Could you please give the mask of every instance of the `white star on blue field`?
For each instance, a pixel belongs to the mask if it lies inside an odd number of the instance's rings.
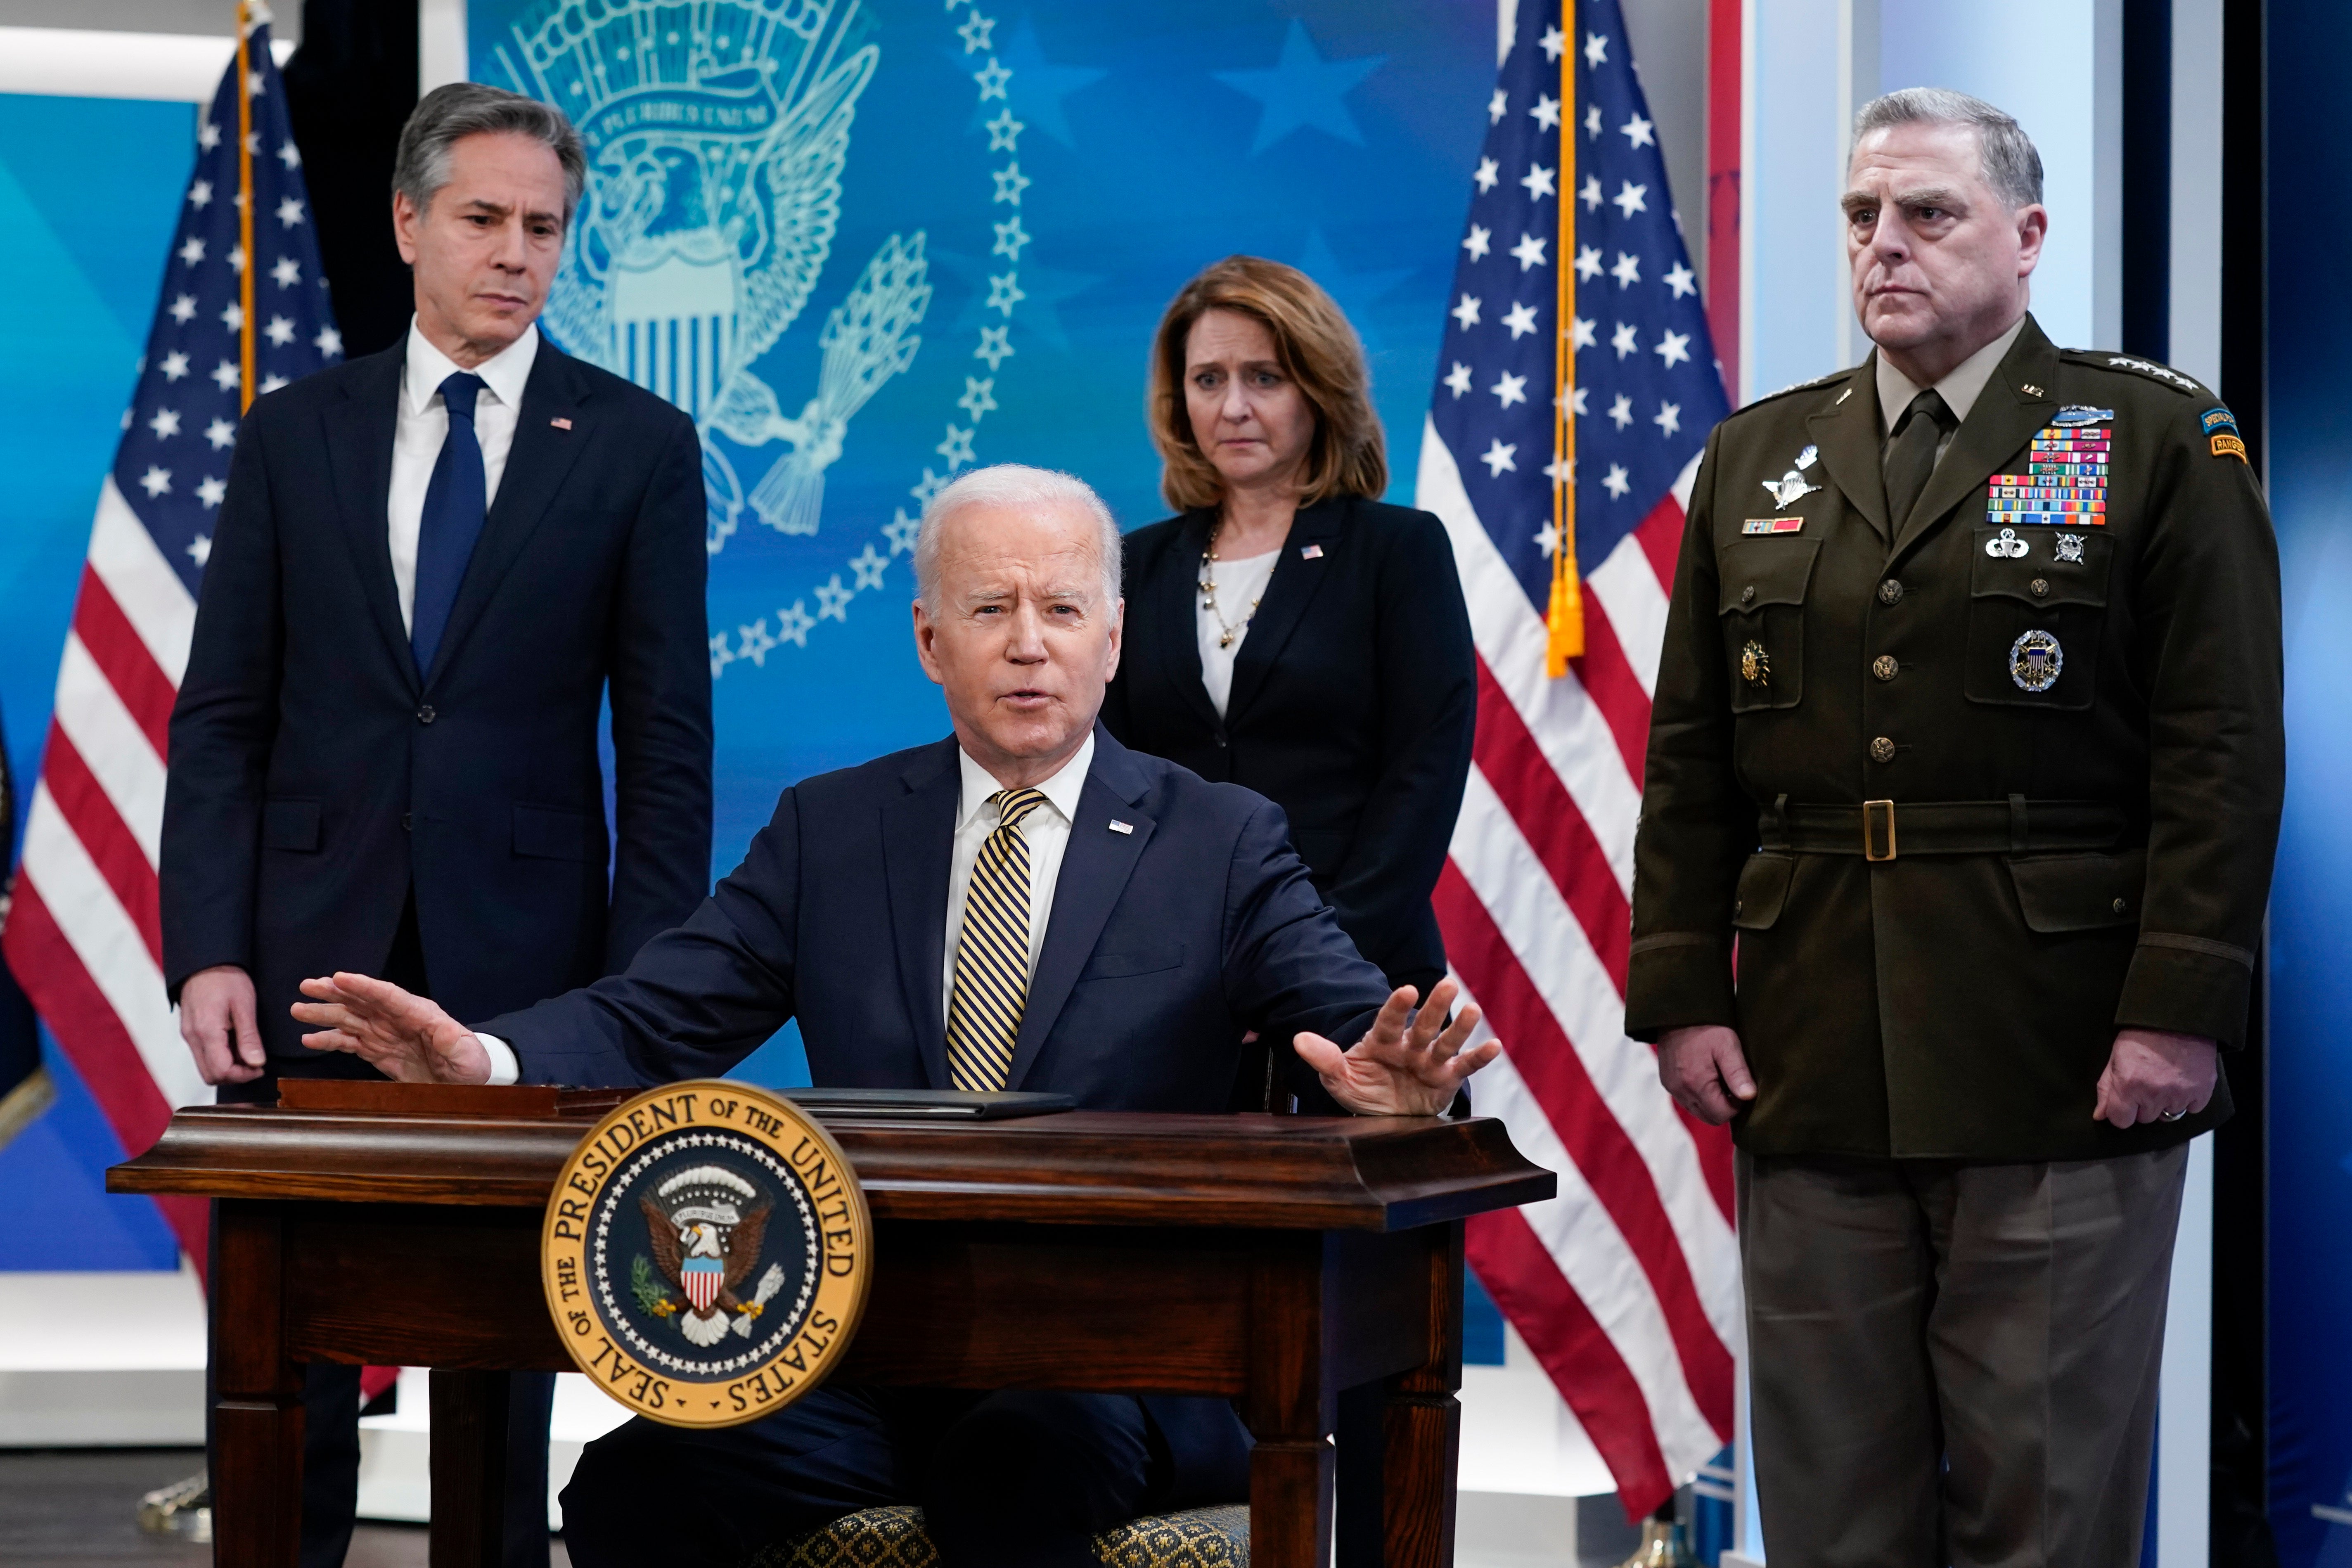
[[[1385,61],[1385,55],[1338,61],[1325,59],[1311,40],[1303,23],[1294,18],[1289,24],[1276,65],[1269,68],[1221,70],[1210,73],[1219,81],[1262,102],[1265,108],[1250,149],[1253,157],[1300,129],[1317,129],[1357,146],[1365,144],[1362,132],[1343,98]]]
[[[1011,74],[1006,80],[1007,103],[1025,122],[1068,148],[1077,145],[1068,121],[1063,100],[1109,75],[1107,69],[1055,65],[1048,61],[1031,20],[1024,15],[992,52],[992,58]],[[971,125],[983,127],[994,104],[975,109]]]

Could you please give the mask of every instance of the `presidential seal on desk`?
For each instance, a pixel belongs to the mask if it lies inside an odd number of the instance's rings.
[[[853,1168],[825,1131],[792,1101],[745,1084],[706,1079],[662,1087],[625,1101],[598,1121],[565,1164],[549,1202],[542,1234],[542,1280],[557,1331],[583,1374],[634,1413],[676,1426],[739,1425],[771,1413],[818,1386],[845,1354],[862,1312],[871,1274],[872,1223]]]

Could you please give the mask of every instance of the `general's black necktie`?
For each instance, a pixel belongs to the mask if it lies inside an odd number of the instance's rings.
[[[1891,529],[1900,532],[1936,467],[1938,446],[1958,423],[1940,394],[1931,389],[1919,393],[1906,408],[1886,446],[1884,473]]]
[[[487,384],[476,374],[461,372],[446,378],[439,390],[448,412],[448,431],[429,479],[420,524],[411,625],[412,650],[420,680],[427,677],[487,512],[487,489],[484,461],[475,425],[477,397]]]

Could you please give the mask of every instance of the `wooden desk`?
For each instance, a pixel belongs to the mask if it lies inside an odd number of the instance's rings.
[[[1253,1560],[1264,1568],[1323,1568],[1331,1549],[1334,1399],[1341,1388],[1387,1380],[1379,1542],[1349,1542],[1351,1562],[1431,1568],[1452,1563],[1465,1215],[1552,1196],[1556,1178],[1517,1153],[1499,1121],[1076,1113],[990,1124],[838,1121],[826,1124],[856,1165],[876,1219],[876,1281],[843,1378],[877,1384],[1105,1389],[1233,1396],[1257,1440],[1251,1472]],[[551,1326],[537,1271],[541,1213],[558,1170],[590,1126],[595,1101],[583,1099],[570,1113],[512,1118],[235,1107],[183,1110],[153,1150],[109,1172],[109,1191],[217,1198],[212,1478],[216,1562],[227,1568],[290,1568],[297,1559],[303,1422],[300,1363],[322,1361],[433,1367],[432,1563],[438,1568],[496,1564],[502,1503],[505,1369],[573,1370]]]

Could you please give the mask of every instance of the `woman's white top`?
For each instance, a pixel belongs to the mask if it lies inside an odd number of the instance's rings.
[[[1202,683],[1220,720],[1226,714],[1236,659],[1244,640],[1253,605],[1264,595],[1281,551],[1276,550],[1251,557],[1202,562],[1203,574],[1215,583],[1217,610],[1213,612],[1206,605],[1206,595],[1195,588],[1196,625]],[[1229,626],[1237,631],[1229,647],[1218,647]]]

